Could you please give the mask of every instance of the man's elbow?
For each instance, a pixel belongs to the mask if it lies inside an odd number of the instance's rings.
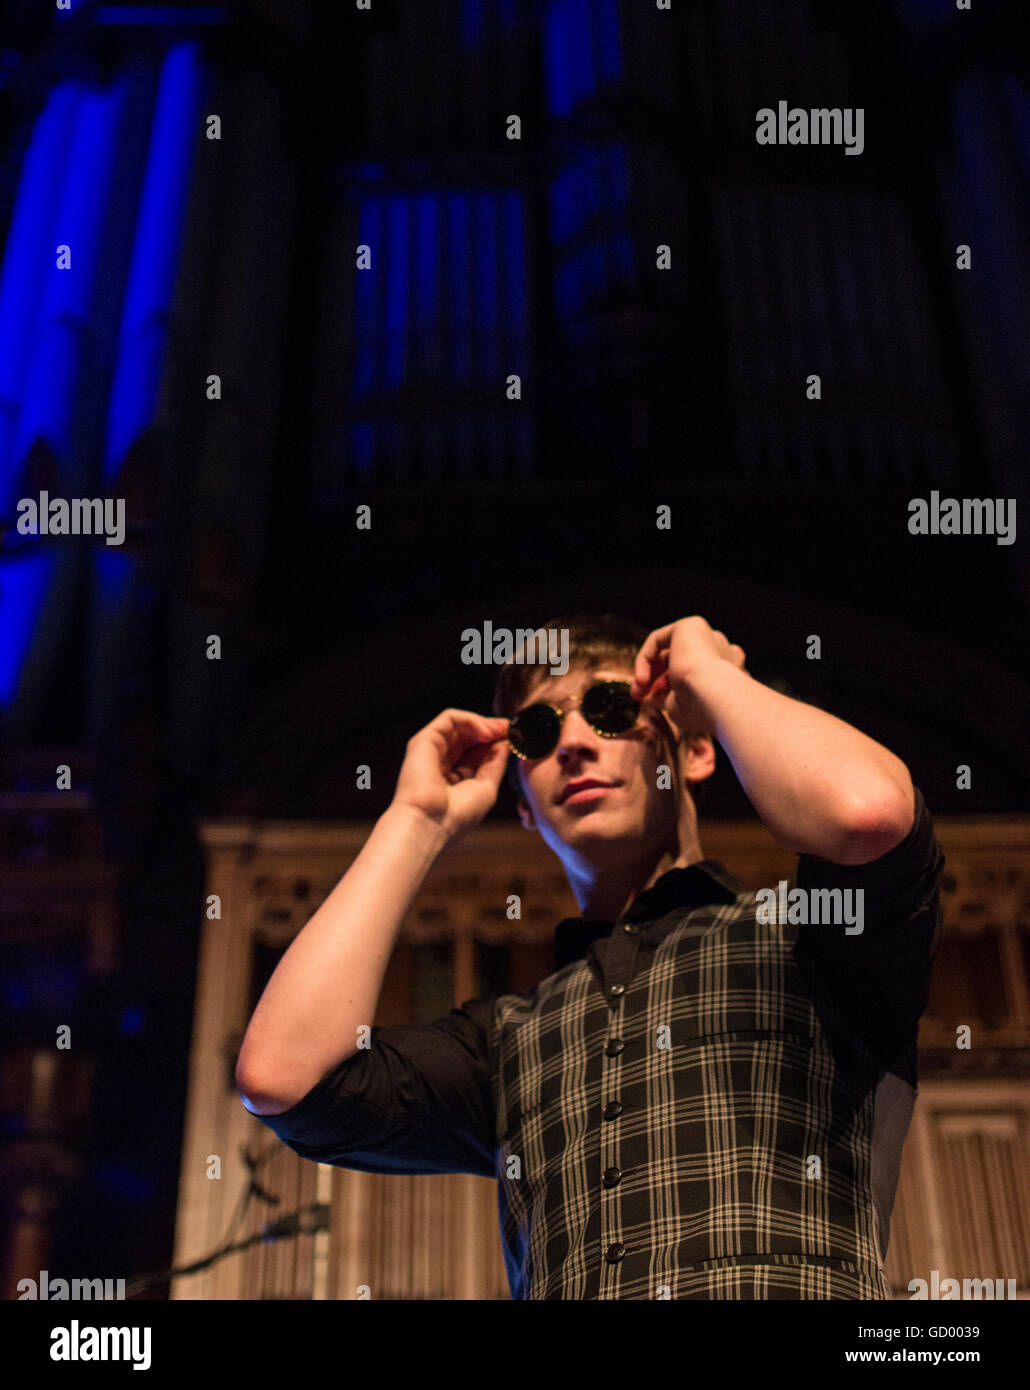
[[[295,1102],[275,1094],[259,1081],[257,1077],[247,1072],[238,1063],[235,1073],[235,1083],[243,1105],[252,1113],[259,1116],[280,1114],[290,1108]]]
[[[898,789],[896,793],[871,797],[859,803],[850,813],[841,834],[841,847],[836,862],[849,866],[860,866],[877,860],[893,850],[907,838],[911,831],[914,818],[914,792],[910,785],[907,792]]]

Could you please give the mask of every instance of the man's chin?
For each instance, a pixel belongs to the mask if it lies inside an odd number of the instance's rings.
[[[566,819],[560,827],[556,827],[556,833],[564,843],[576,848],[581,848],[591,844],[606,845],[639,836],[639,829],[627,823],[626,818],[615,812],[599,807]]]

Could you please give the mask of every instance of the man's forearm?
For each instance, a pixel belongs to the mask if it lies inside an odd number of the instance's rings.
[[[890,850],[910,832],[914,811],[913,787],[906,765],[886,748],[830,714],[776,692],[728,662],[715,660],[702,665],[686,682],[690,693],[707,715],[753,806],[773,835],[788,848],[848,865],[869,862]]]
[[[449,840],[430,820],[407,808],[390,807],[379,820],[352,866],[290,945],[265,988],[244,1037],[236,1072],[237,1083],[258,1113],[275,1113],[302,1098],[332,1067],[358,1051],[358,1026],[372,1024],[383,980],[401,922],[435,858]]]

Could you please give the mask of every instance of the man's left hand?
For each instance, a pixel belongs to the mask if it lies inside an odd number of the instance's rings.
[[[694,615],[650,632],[637,655],[634,666],[635,679],[631,687],[632,698],[642,701],[646,700],[664,710],[682,732],[715,734],[713,719],[700,705],[691,688],[691,681],[713,663],[726,662],[737,669],[745,670],[746,654],[739,645],[731,644],[723,632],[712,629],[703,617]]]

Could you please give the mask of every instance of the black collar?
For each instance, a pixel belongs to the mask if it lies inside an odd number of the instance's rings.
[[[618,922],[656,922],[677,907],[686,911],[709,904],[732,902],[743,889],[743,884],[718,861],[706,859],[688,867],[671,869],[661,876],[651,887],[640,894],[620,917]],[[589,946],[599,938],[610,935],[615,924],[612,920],[572,917],[561,920],[555,930],[555,970],[584,957]]]

